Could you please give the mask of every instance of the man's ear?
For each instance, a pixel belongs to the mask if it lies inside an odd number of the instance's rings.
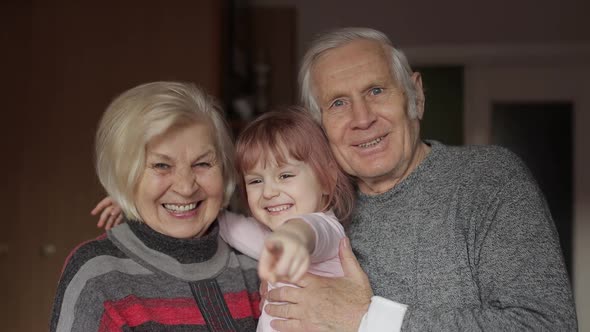
[[[416,102],[417,118],[422,121],[424,110],[424,106],[425,100],[422,82],[421,74],[418,72],[414,72],[411,78],[415,88],[416,92]]]

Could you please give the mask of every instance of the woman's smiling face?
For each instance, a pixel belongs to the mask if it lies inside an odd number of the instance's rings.
[[[172,237],[185,239],[202,236],[216,218],[222,206],[224,195],[224,186],[222,164],[217,159],[217,153],[210,128],[207,124],[196,123],[189,126],[173,127],[164,133],[152,139],[146,146],[146,159],[145,168],[136,189],[135,204],[143,221],[151,228],[158,232]]]

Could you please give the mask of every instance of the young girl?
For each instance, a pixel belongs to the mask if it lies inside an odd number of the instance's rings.
[[[352,208],[354,193],[351,182],[336,163],[322,129],[304,110],[292,109],[266,113],[249,124],[240,135],[236,144],[236,168],[242,180],[240,188],[246,199],[253,219],[227,211],[219,216],[220,235],[231,246],[247,255],[259,260],[259,277],[269,281],[269,288],[284,285],[277,280],[294,283],[306,272],[324,276],[343,276],[338,254],[339,240],[346,235],[338,220],[347,221]],[[98,224],[110,227],[113,222],[118,223],[121,219],[116,206],[106,198],[93,211],[93,215],[104,209]],[[257,331],[271,331],[270,318],[262,309]]]

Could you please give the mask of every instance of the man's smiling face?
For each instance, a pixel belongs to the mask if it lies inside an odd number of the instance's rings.
[[[390,73],[390,53],[374,41],[364,40],[356,40],[345,45],[325,52],[315,62],[311,71],[312,83],[314,95],[322,111],[322,123],[328,137],[333,152],[338,162],[348,174],[357,177],[360,190],[366,193],[376,193],[385,191],[407,175],[413,167],[416,149],[419,143],[419,122],[423,109],[419,106],[418,117],[412,120],[407,113],[406,100],[403,92]],[[421,90],[421,83],[418,73],[412,77],[417,89]]]

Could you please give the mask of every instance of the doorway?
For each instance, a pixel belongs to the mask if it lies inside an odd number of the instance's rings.
[[[530,103],[520,102],[497,102],[492,104],[492,143],[505,147],[518,155],[527,165],[545,196],[559,235],[560,242],[570,280],[572,276],[572,229],[573,207],[573,187],[572,122],[573,106],[571,102],[534,102]]]

